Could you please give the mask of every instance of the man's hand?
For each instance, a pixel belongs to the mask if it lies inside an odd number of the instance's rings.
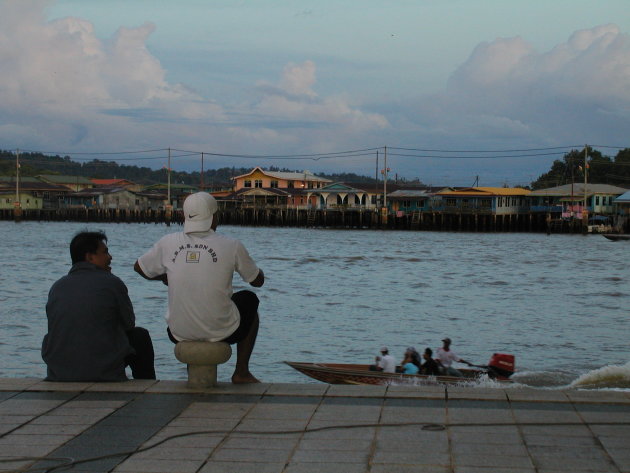
[[[258,274],[254,280],[250,282],[250,285],[254,287],[260,287],[264,284],[265,278],[262,269],[260,269]]]

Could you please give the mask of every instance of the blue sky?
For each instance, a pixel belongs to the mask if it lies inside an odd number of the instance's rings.
[[[527,184],[549,168],[550,163],[570,147],[597,143],[606,154],[616,154],[615,146],[630,146],[630,10],[626,0],[480,1],[447,0],[381,1],[275,1],[57,0],[0,0],[0,59],[4,73],[0,81],[0,140],[3,149],[26,149],[57,152],[84,159],[82,152],[98,153],[171,148],[198,152],[241,155],[283,155],[331,153],[357,149],[372,149],[358,156],[329,159],[248,159],[207,155],[205,167],[269,165],[326,172],[350,171],[373,176],[375,170],[375,148],[388,146],[390,172],[432,184],[471,185],[479,175],[480,185]],[[199,155],[174,154],[173,169],[198,169]],[[163,151],[146,158],[135,165],[165,166]],[[503,153],[498,150],[554,148],[544,152]],[[395,148],[453,151],[460,153],[404,151]],[[476,156],[518,156],[471,159]]]

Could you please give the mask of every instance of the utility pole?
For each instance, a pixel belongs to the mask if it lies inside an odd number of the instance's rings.
[[[387,148],[385,145],[384,150],[384,168],[382,172],[384,177],[383,199],[383,205],[386,210],[387,206],[387,182],[389,169],[387,167]]]
[[[20,176],[19,173],[20,169],[19,158],[19,147],[16,151],[16,190],[15,207],[18,208],[20,207],[19,186],[19,180]]]
[[[588,150],[587,145],[585,145],[584,156],[584,205],[583,203],[584,208],[583,213],[584,213],[588,214],[587,209],[587,175],[588,165],[587,161],[588,155]]]
[[[171,206],[171,194],[170,190],[171,178],[171,150],[169,146],[168,151],[168,158],[167,179],[167,205]]]
[[[202,192],[204,189],[204,152],[202,152],[201,155],[201,184],[200,184]]]

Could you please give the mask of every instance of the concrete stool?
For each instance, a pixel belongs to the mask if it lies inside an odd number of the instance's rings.
[[[188,365],[188,387],[193,388],[202,388],[216,386],[217,382],[217,365],[227,362],[231,358],[232,350],[229,344],[222,342],[192,341],[183,341],[176,344],[174,350],[175,356],[179,361]]]

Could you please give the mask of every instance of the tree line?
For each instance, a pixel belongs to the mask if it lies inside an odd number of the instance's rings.
[[[630,148],[622,149],[612,158],[590,147],[586,147],[586,149],[569,151],[563,158],[554,161],[549,171],[543,174],[531,184],[532,190],[558,186],[566,184],[584,182],[585,172],[588,183],[609,184],[624,188],[630,188]],[[586,167],[585,164],[585,154],[586,156]]]
[[[621,149],[614,157],[606,156],[590,147],[582,150],[573,150],[553,162],[549,171],[530,184],[531,189],[547,188],[577,182],[583,182],[586,169],[588,183],[612,184],[624,188],[630,188],[630,148]],[[164,183],[168,180],[168,169],[155,169],[96,159],[83,163],[74,161],[68,156],[52,156],[39,153],[20,153],[20,176],[35,176],[39,174],[52,174],[78,176],[102,179],[126,179],[144,185]],[[210,188],[224,188],[231,187],[233,177],[248,173],[252,168],[223,167],[221,168],[204,170],[203,177],[204,186]],[[316,173],[334,182],[360,183],[376,183],[375,178],[349,173]],[[16,156],[14,152],[0,150],[0,175],[16,176]],[[200,171],[187,172],[171,170],[171,182],[199,186],[202,181]],[[408,180],[403,179],[399,181],[411,186],[422,186],[420,179]],[[273,166],[265,169],[274,172],[295,172],[297,171]],[[586,168],[584,163],[585,150],[587,155]]]

